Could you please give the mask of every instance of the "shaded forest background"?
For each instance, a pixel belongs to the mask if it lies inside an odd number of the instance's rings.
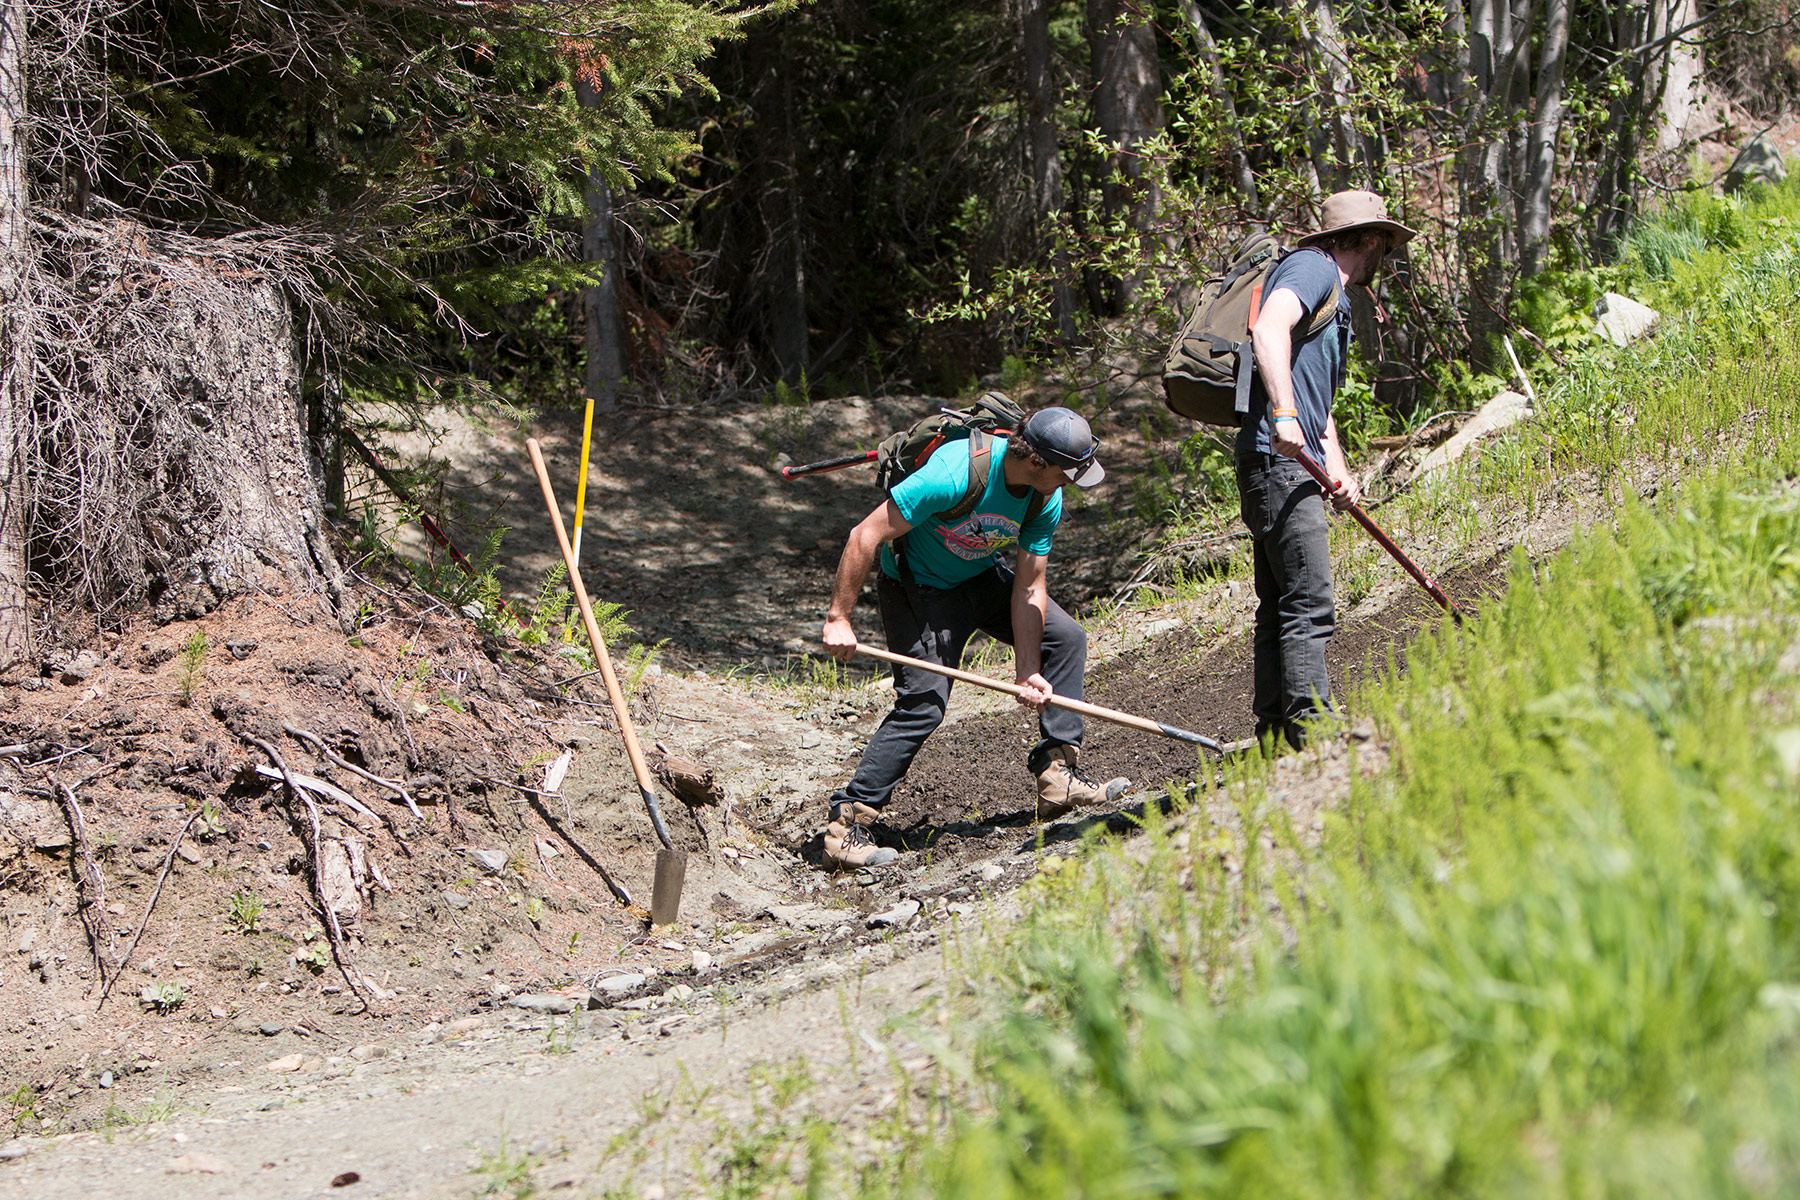
[[[203,331],[258,307],[239,289],[171,333],[163,314],[199,301],[167,264],[210,261],[210,277],[279,292],[293,320],[263,339],[290,359],[302,454],[327,513],[342,500],[345,434],[403,420],[438,401],[677,408],[894,390],[953,394],[993,370],[1050,367],[1099,390],[1157,367],[1190,289],[1249,229],[1304,230],[1329,190],[1370,186],[1423,234],[1357,310],[1363,358],[1346,402],[1352,423],[1393,426],[1479,393],[1501,372],[1500,334],[1513,333],[1529,363],[1586,336],[1584,313],[1613,276],[1632,217],[1667,189],[1712,184],[1695,149],[1703,137],[1733,146],[1785,115],[1800,90],[1800,51],[1786,0],[1512,0],[1010,1],[986,6],[943,0],[489,3],[387,0],[351,6],[175,0],[0,1],[0,649],[21,652],[27,586],[98,612],[171,592],[178,567],[222,595],[232,570],[203,519],[130,524],[203,473],[204,438],[177,453],[152,408],[181,409],[206,373],[179,364],[217,351]],[[121,389],[120,349],[168,388]],[[329,551],[304,550],[304,574],[330,578]]]

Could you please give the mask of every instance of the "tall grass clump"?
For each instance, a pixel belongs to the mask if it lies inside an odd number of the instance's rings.
[[[1326,820],[1319,849],[1303,855],[1274,798],[1235,785],[1242,836],[1152,837],[1132,850],[1104,850],[1037,886],[1022,929],[991,965],[1012,1014],[986,1037],[971,1074],[974,1100],[925,1169],[892,1182],[900,1194],[946,1196],[1763,1196],[1800,1189],[1800,498],[1792,486],[1709,475],[1659,507],[1635,504],[1537,569],[1519,555],[1508,594],[1467,630],[1442,629],[1411,649],[1405,678],[1391,674],[1364,695],[1393,761]]]

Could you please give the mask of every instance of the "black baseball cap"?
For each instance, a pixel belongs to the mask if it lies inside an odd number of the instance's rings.
[[[1073,410],[1063,407],[1050,407],[1037,412],[1028,419],[1019,433],[1020,440],[1044,461],[1060,468],[1071,482],[1082,488],[1092,487],[1104,479],[1105,471],[1095,458],[1099,444],[1086,420]]]

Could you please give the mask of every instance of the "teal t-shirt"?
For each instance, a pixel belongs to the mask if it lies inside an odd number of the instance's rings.
[[[936,588],[951,588],[987,570],[1001,553],[1022,543],[1031,554],[1047,555],[1062,511],[1061,491],[1047,499],[1038,515],[1021,530],[1021,522],[1030,506],[1032,491],[1021,497],[1012,496],[1004,481],[1005,438],[995,438],[990,449],[987,491],[969,514],[949,526],[936,520],[936,515],[957,506],[968,487],[970,443],[966,440],[949,443],[935,451],[925,465],[894,488],[891,495],[903,518],[913,526],[904,546],[916,582]],[[901,578],[891,545],[882,546],[881,569],[892,578]]]

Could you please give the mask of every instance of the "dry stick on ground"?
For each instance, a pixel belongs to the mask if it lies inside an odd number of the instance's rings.
[[[161,870],[160,876],[140,922],[130,943],[118,961],[117,968],[112,977],[105,981],[96,1011],[103,1008],[117,979],[124,970],[143,935],[172,868],[173,862],[185,837],[204,812],[203,808],[195,811],[173,839]]]
[[[52,776],[52,781],[60,795],[73,840],[72,866],[78,893],[78,912],[86,930],[104,994],[117,970],[112,929],[105,921],[105,882],[94,860],[86,822],[73,789]]]
[[[333,752],[318,734],[285,723],[283,727],[288,734],[312,745],[334,764],[366,781],[394,792],[400,796],[415,819],[423,820],[423,815],[405,787],[399,783],[379,777],[349,762]]]
[[[297,796],[305,806],[309,821],[301,827],[303,844],[311,862],[313,887],[332,947],[334,959],[346,984],[363,1004],[366,1012],[374,1010],[350,969],[341,931],[335,911],[331,907],[324,884],[321,846],[322,832],[317,806],[308,792],[295,783],[291,772],[279,752],[268,742],[256,737],[245,737],[249,742],[263,751],[282,774],[290,807]]]
[[[536,794],[527,797],[527,801],[545,823],[546,827],[567,843],[576,854],[600,876],[615,899],[625,906],[631,906],[634,902],[628,891],[612,877],[606,869],[587,849],[574,839],[549,811]]]

